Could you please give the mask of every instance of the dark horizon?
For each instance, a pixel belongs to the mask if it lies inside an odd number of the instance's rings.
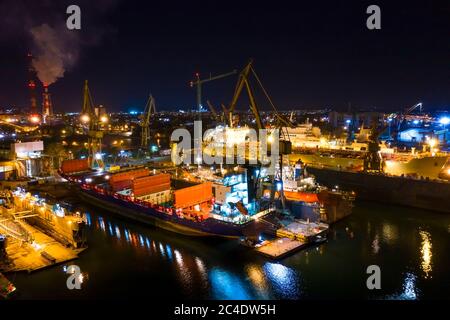
[[[57,30],[65,24],[67,4],[79,4],[82,12],[82,29],[76,32],[76,42],[67,44],[79,57],[60,79],[50,86],[55,112],[78,112],[81,108],[83,80],[88,78],[95,104],[103,104],[110,112],[142,110],[149,92],[155,96],[158,110],[172,111],[195,107],[195,89],[188,86],[197,71],[204,77],[241,69],[252,57],[257,72],[278,108],[284,110],[318,107],[347,110],[349,102],[356,109],[400,110],[422,101],[426,111],[450,108],[450,85],[448,60],[450,49],[448,38],[450,3],[444,1],[377,3],[381,9],[382,30],[367,30],[366,25],[366,7],[373,3],[335,1],[325,4],[301,3],[293,4],[277,2],[276,6],[258,2],[215,4],[200,2],[196,4],[131,1],[67,1],[35,3],[31,1],[6,1],[0,4],[0,28],[5,31],[0,36],[0,107],[14,106],[25,107],[29,105],[27,62],[27,52],[34,52],[30,34],[30,28],[46,23]],[[234,76],[204,84],[203,105],[208,98],[215,105],[230,103],[236,80]],[[261,110],[268,109],[264,100],[260,99]],[[38,84],[38,103],[42,86]],[[248,103],[242,99],[240,110]]]

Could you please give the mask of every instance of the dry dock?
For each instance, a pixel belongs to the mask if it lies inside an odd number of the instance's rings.
[[[9,237],[6,248],[7,258],[8,256],[7,263],[0,263],[0,270],[5,273],[10,272],[16,272],[23,271],[32,272],[57,264],[73,260],[78,258],[78,254],[85,249],[74,249],[68,248],[63,245],[39,230],[29,225],[23,224],[29,233],[33,236],[34,240],[33,244],[26,243]]]

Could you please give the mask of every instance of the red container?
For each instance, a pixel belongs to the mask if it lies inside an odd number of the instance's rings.
[[[132,188],[132,180],[120,180],[122,181],[113,182],[115,183],[110,183],[112,190],[116,192],[121,190],[128,189]]]
[[[86,171],[90,168],[89,167],[88,159],[76,159],[72,160],[65,160],[62,162],[61,169],[64,173],[69,173]]]

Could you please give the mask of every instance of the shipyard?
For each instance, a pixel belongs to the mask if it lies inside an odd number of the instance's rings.
[[[238,7],[226,2],[217,8],[199,4],[154,3],[131,6],[120,0],[29,3],[9,0],[0,3],[0,12],[12,12],[17,21],[1,16],[0,55],[0,272],[0,304],[11,307],[32,300],[78,300],[77,310],[83,310],[82,301],[140,302],[171,317],[211,318],[220,313],[245,318],[255,310],[272,311],[281,319],[290,311],[312,310],[315,317],[323,311],[308,301],[339,301],[348,313],[347,301],[423,301],[448,299],[450,232],[450,97],[448,89],[448,52],[436,45],[449,42],[443,27],[449,20],[441,15],[450,7],[444,4],[414,5],[404,8],[396,4],[367,6],[330,4],[326,9],[313,3],[291,6],[240,3]],[[377,10],[393,20],[377,21]],[[410,23],[419,18],[423,20],[418,27]]]

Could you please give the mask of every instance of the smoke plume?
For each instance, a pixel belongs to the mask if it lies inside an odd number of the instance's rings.
[[[31,28],[30,32],[35,46],[33,65],[36,71],[38,77],[43,84],[48,85],[52,84],[58,79],[63,77],[66,70],[67,70],[74,66],[79,56],[79,40],[76,32],[69,31],[64,28],[59,28],[58,32],[47,24],[42,24],[42,25]]]

